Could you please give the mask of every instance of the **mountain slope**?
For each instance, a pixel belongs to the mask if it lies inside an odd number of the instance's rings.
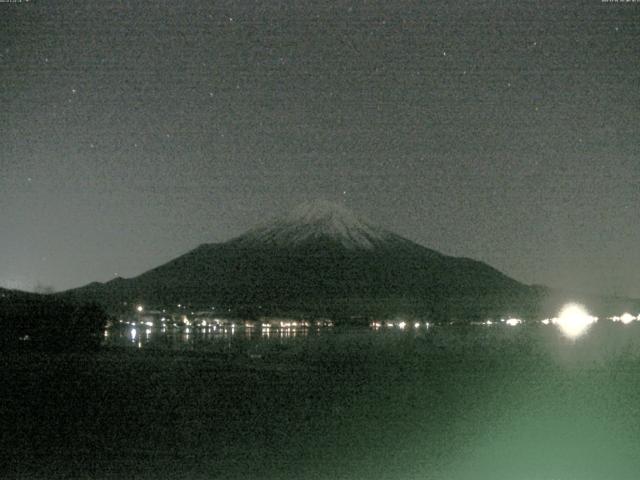
[[[482,262],[447,256],[419,245],[361,219],[340,206],[326,202],[315,202],[300,206],[290,214],[267,223],[225,243],[203,245],[165,264],[131,279],[118,279],[102,284],[96,283],[62,294],[71,297],[98,301],[110,307],[139,301],[151,305],[175,305],[179,303],[202,307],[215,305],[264,313],[291,311],[313,314],[330,314],[338,310],[348,311],[348,315],[393,313],[393,309],[420,313],[449,315],[455,305],[463,306],[462,311],[489,313],[499,308],[508,309],[530,295],[530,289]]]

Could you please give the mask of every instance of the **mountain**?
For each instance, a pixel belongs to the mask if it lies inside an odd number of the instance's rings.
[[[95,301],[113,310],[130,308],[136,303],[165,308],[185,303],[194,309],[213,308],[242,315],[303,314],[312,316],[361,317],[380,315],[410,314],[437,319],[482,317],[528,311],[535,307],[539,292],[510,278],[487,264],[467,258],[451,257],[425,247],[370,223],[341,206],[328,202],[320,201],[303,204],[287,215],[272,220],[224,243],[204,244],[165,264],[130,279],[118,278],[105,283],[95,283],[59,294],[73,301]]]

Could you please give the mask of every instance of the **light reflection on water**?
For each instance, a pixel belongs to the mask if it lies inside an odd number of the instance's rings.
[[[586,358],[596,362],[600,362],[623,350],[632,351],[640,357],[640,322],[624,322],[613,319],[593,324],[580,335],[568,336],[555,319],[544,321],[486,321],[467,324],[434,324],[433,323],[398,320],[373,321],[368,327],[346,327],[295,321],[271,322],[250,322],[238,321],[219,324],[198,322],[187,325],[161,323],[141,326],[141,322],[117,323],[104,332],[103,345],[138,348],[156,348],[174,350],[200,350],[215,353],[244,353],[261,358],[269,352],[301,351],[313,344],[331,344],[353,335],[361,336],[365,342],[383,342],[396,348],[402,348],[402,342],[418,340],[419,349],[435,352],[467,352],[477,348],[484,349],[510,348],[528,337],[541,339],[540,346],[544,348],[543,356],[561,361],[566,364],[579,363]],[[633,328],[633,324],[637,324],[639,328]]]
[[[232,340],[237,341],[256,341],[260,340],[283,341],[302,338],[312,335],[320,335],[329,331],[333,327],[299,326],[273,327],[267,324],[261,325],[252,324],[219,326],[215,325],[190,327],[166,325],[147,327],[143,333],[136,326],[128,324],[121,324],[108,328],[104,333],[104,344],[110,346],[136,346],[140,348],[147,346],[178,348],[193,348]]]
[[[239,342],[278,342],[276,343],[299,341],[309,337],[317,337],[336,332],[332,324],[324,322],[311,323],[304,321],[287,321],[274,323],[244,322],[217,324],[200,322],[188,325],[172,324],[163,322],[157,325],[150,322],[145,324],[144,331],[140,327],[140,322],[118,323],[105,330],[103,344],[109,346],[136,346],[140,348],[147,346],[177,348],[199,348],[230,341]],[[426,322],[414,322],[408,323],[404,321],[392,322],[372,322],[368,328],[356,327],[360,331],[370,331],[374,333],[413,335],[427,333],[434,326]]]

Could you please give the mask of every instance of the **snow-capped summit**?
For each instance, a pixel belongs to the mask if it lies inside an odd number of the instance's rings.
[[[359,217],[343,206],[335,203],[323,200],[304,203],[293,209],[289,214],[275,219],[260,227],[254,229],[241,236],[236,240],[245,243],[266,243],[279,246],[295,246],[303,244],[311,240],[322,239],[331,240],[349,249],[372,249],[392,238],[393,234],[371,224]]]

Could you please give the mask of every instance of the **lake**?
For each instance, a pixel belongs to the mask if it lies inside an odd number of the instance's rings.
[[[180,327],[119,326],[106,332],[104,349],[95,354],[2,353],[0,357],[2,430],[3,478],[108,478],[351,479],[534,480],[637,479],[640,457],[640,325],[600,321],[578,338],[568,338],[554,325],[404,326],[353,329],[336,327],[271,329],[235,327],[220,331]]]

